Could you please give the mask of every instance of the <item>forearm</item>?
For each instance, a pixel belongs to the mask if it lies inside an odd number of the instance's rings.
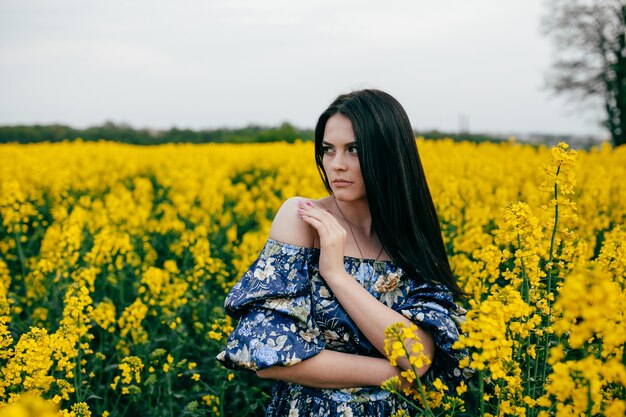
[[[390,365],[387,359],[338,352],[324,349],[317,355],[291,366],[274,366],[263,370],[257,371],[257,375],[263,378],[284,380],[306,386],[317,388],[347,388],[365,386],[378,386],[385,380],[395,375],[399,375],[400,369]]]
[[[332,280],[331,289],[339,302],[350,317],[365,336],[374,346],[378,351],[384,354],[384,330],[395,322],[402,322],[408,325],[413,324],[409,319],[380,302],[351,277],[346,273],[337,279]],[[418,327],[418,335],[424,347],[423,353],[432,360],[435,348],[431,334]],[[407,370],[410,366],[408,360],[401,358],[397,363],[402,368]],[[418,370],[418,376],[424,375],[428,368],[428,364]],[[406,347],[410,350],[410,345]]]

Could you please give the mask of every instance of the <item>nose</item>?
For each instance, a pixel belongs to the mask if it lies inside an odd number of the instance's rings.
[[[331,165],[333,169],[338,170],[345,170],[346,166],[344,157],[342,152],[337,152],[334,157]]]

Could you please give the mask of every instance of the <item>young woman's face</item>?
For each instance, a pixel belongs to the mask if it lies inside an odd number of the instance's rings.
[[[354,201],[366,198],[366,191],[361,172],[358,156],[358,151],[354,133],[350,119],[340,114],[335,114],[326,121],[322,145],[323,157],[323,166],[334,195],[339,200]]]

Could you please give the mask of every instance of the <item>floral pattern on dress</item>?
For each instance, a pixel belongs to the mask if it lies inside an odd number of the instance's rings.
[[[228,338],[226,350],[216,357],[226,366],[235,369],[260,370],[276,365],[292,365],[317,354],[325,347],[320,331],[313,319],[311,305],[311,291],[307,271],[309,267],[305,248],[283,246],[277,243],[268,242],[257,259],[229,293],[225,301],[225,311],[235,319],[239,319],[239,323]]]
[[[226,297],[225,304],[226,313],[240,321],[228,338],[226,350],[217,357],[225,366],[234,369],[258,370],[277,365],[291,365],[314,356],[324,349],[376,357],[383,357],[365,337],[338,302],[319,273],[319,249],[303,247],[274,240],[270,238],[255,261]],[[344,261],[345,270],[377,299],[431,333],[436,347],[434,359],[423,379],[429,386],[435,378],[439,378],[451,388],[465,377],[457,364],[468,352],[453,350],[452,345],[459,337],[459,327],[464,319],[465,311],[455,303],[450,292],[443,285],[420,282],[407,276],[401,268],[392,261],[378,261],[345,256]],[[266,416],[313,415],[344,416],[390,416],[394,411],[407,407],[404,403],[379,387],[361,387],[346,389],[318,389],[281,381],[276,381]]]

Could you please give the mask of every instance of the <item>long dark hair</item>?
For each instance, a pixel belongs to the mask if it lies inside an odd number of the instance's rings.
[[[456,282],[450,267],[442,237],[438,219],[420,159],[414,134],[406,112],[398,101],[390,95],[380,90],[368,89],[340,95],[320,116],[315,129],[315,157],[318,170],[328,192],[332,192],[322,161],[323,157],[322,144],[326,124],[331,115],[340,114],[351,120],[358,147],[358,156],[367,196],[374,231],[385,250],[398,265],[416,279],[444,284],[457,298],[465,294]]]

